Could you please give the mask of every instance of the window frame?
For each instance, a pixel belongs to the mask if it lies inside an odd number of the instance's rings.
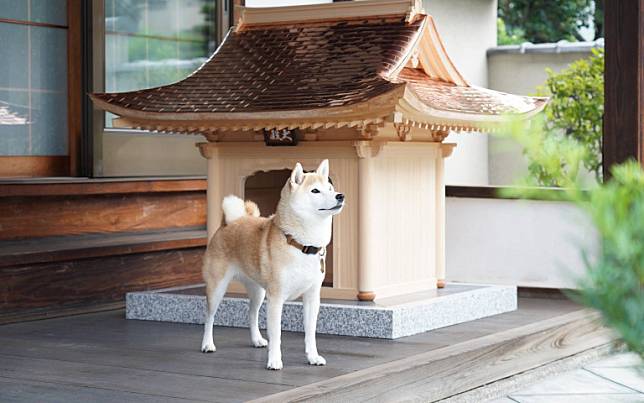
[[[105,37],[106,33],[105,22],[105,0],[93,0],[92,5],[91,17],[92,21],[91,34],[93,38],[91,61],[93,76],[91,87],[93,92],[105,92]],[[118,135],[126,135],[137,136],[146,135],[150,132],[143,130],[105,127],[105,111],[93,108],[90,127],[92,148],[92,157],[91,176],[103,177],[103,159],[102,146],[103,136]],[[221,43],[233,21],[233,0],[215,0],[217,4],[215,8],[216,15],[214,20],[217,24],[216,28],[217,44]],[[189,178],[195,175],[184,175]],[[176,136],[171,133],[166,136]]]
[[[78,152],[81,136],[81,127],[82,115],[81,111],[82,97],[82,91],[80,87],[81,68],[82,64],[81,51],[80,10],[82,0],[67,0],[67,24],[65,25],[0,18],[0,22],[10,24],[58,28],[65,28],[67,32],[67,102],[68,136],[67,155],[21,156],[0,156],[0,179],[34,177],[74,176],[78,174],[79,167]]]

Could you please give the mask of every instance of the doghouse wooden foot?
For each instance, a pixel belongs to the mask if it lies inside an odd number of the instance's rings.
[[[444,288],[446,284],[445,280],[441,279],[438,279],[440,280],[437,280],[437,288]]]
[[[375,298],[375,293],[373,292],[359,292],[357,296],[357,298],[361,301],[373,301]]]

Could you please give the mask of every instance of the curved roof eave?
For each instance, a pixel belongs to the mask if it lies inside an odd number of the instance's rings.
[[[109,103],[91,93],[90,98],[95,102],[96,106],[130,121],[145,121],[150,123],[157,122],[167,124],[174,121],[178,124],[189,124],[193,121],[195,125],[207,125],[213,128],[220,126],[229,126],[231,123],[245,121],[251,126],[254,122],[274,122],[278,124],[284,124],[295,121],[313,121],[320,122],[364,120],[383,117],[392,113],[397,103],[404,93],[405,89],[405,83],[397,83],[393,89],[362,102],[338,107],[327,107],[311,109],[244,112],[223,112],[219,113],[205,112],[201,113],[185,112],[181,113],[149,112],[131,109]]]
[[[533,117],[544,109],[548,102],[547,98],[530,97],[535,101],[534,108],[525,111],[505,114],[482,114],[436,109],[422,100],[413,89],[407,87],[397,106],[396,111],[402,113],[405,119],[419,124],[438,125],[456,130],[462,128],[474,129],[484,131],[490,131],[495,129],[502,125],[517,119],[522,120],[527,120]]]

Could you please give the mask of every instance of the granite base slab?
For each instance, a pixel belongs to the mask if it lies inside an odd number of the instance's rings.
[[[449,283],[445,288],[368,302],[336,300],[322,300],[318,319],[317,332],[323,334],[394,339],[499,314],[517,309],[517,289],[512,286],[482,285]],[[126,295],[126,319],[148,320],[180,323],[203,324],[206,310],[206,303],[203,284],[189,287],[130,293]],[[228,295],[222,300],[215,318],[215,325],[233,327],[248,327],[249,300],[242,295]],[[303,310],[301,301],[289,301],[283,307],[282,330],[302,332]],[[259,327],[266,329],[266,301],[260,309]]]

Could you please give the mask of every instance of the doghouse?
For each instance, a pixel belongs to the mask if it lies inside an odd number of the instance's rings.
[[[258,201],[263,215],[271,214],[290,170],[298,160],[307,169],[314,169],[322,159],[329,158],[333,185],[346,194],[348,205],[334,221],[332,244],[329,248],[328,272],[322,298],[373,300],[443,287],[445,276],[445,230],[444,159],[451,154],[455,145],[442,142],[450,131],[474,133],[492,130],[512,115],[527,119],[545,107],[546,99],[506,94],[470,85],[449,59],[431,16],[424,13],[418,2],[407,0],[369,0],[279,8],[240,9],[240,19],[212,57],[194,73],[178,83],[134,92],[93,94],[94,105],[120,116],[115,125],[159,132],[203,134],[207,141],[199,145],[200,152],[208,161],[208,232],[211,236],[222,222],[221,199],[231,193]]]

